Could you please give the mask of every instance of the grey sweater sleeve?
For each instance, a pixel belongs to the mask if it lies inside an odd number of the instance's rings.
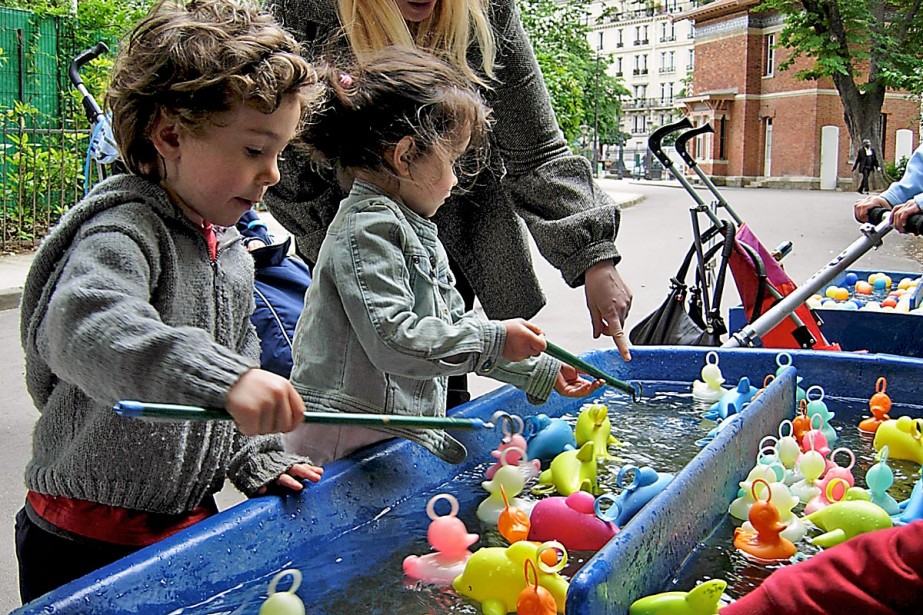
[[[499,149],[507,173],[502,182],[514,208],[526,223],[543,256],[562,273],[565,280],[572,286],[581,285],[586,269],[608,258],[617,264],[621,257],[614,246],[620,220],[619,206],[594,182],[589,162],[570,151],[559,128],[537,60],[520,20],[514,0],[498,0],[492,4],[492,15],[498,39],[498,83],[487,95],[495,117],[494,142]]]

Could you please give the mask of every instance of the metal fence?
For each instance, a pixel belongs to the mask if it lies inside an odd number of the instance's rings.
[[[96,181],[94,165],[85,170],[85,154],[89,136],[89,130],[60,126],[56,128],[29,127],[20,118],[18,122],[0,123],[0,250],[4,253],[27,251],[36,248],[47,232],[67,210],[83,196],[87,180],[86,171],[90,172],[89,182]]]

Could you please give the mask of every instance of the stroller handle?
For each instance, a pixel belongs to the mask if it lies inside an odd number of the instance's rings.
[[[695,167],[697,163],[693,157],[688,152],[686,148],[686,143],[693,138],[701,134],[710,133],[714,133],[714,130],[710,123],[704,123],[703,125],[689,130],[678,136],[674,144],[674,148],[681,157],[685,163],[691,167]]]
[[[93,97],[86,88],[80,75],[80,70],[84,65],[103,54],[108,52],[109,48],[104,42],[100,41],[90,48],[85,50],[76,56],[69,66],[68,71],[68,75],[75,88],[79,91],[82,96],[82,102],[86,115],[90,122],[95,124],[104,113]]]
[[[923,214],[916,214],[909,217],[905,225],[905,230],[910,233],[917,235],[923,235]],[[889,215],[891,210],[885,207],[877,207],[870,210],[868,214],[868,219],[870,223],[877,225]]]
[[[692,128],[693,126],[688,117],[684,117],[679,121],[675,123],[666,125],[654,131],[650,136],[648,140],[648,147],[656,158],[667,168],[672,170],[673,162],[663,151],[662,142],[667,135],[680,130]]]

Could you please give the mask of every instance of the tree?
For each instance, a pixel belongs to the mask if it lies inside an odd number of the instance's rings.
[[[794,52],[791,57],[780,65],[780,69],[790,68],[799,57],[814,58],[811,66],[796,73],[798,79],[813,80],[828,77],[833,80],[843,105],[845,122],[853,143],[858,149],[863,138],[869,138],[877,151],[881,152],[880,115],[887,89],[899,89],[918,94],[923,90],[923,21],[920,0],[895,0],[885,3],[881,0],[765,0],[759,7],[777,11],[785,16],[785,24],[778,43]]]
[[[614,143],[619,134],[617,122],[621,112],[619,96],[628,94],[622,83],[606,72],[611,62],[611,57],[593,50],[587,40],[589,25],[584,1],[576,0],[519,0],[523,23],[532,43],[560,126],[568,142],[574,142],[581,137],[581,126],[598,127],[598,145]]]

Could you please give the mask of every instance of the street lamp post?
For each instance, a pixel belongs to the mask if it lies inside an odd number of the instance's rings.
[[[599,115],[598,111],[599,93],[599,53],[601,49],[601,45],[597,44],[595,59],[594,84],[594,120],[593,143],[593,153],[592,157],[593,165],[593,176],[598,177],[599,161],[599,146],[598,125]]]

